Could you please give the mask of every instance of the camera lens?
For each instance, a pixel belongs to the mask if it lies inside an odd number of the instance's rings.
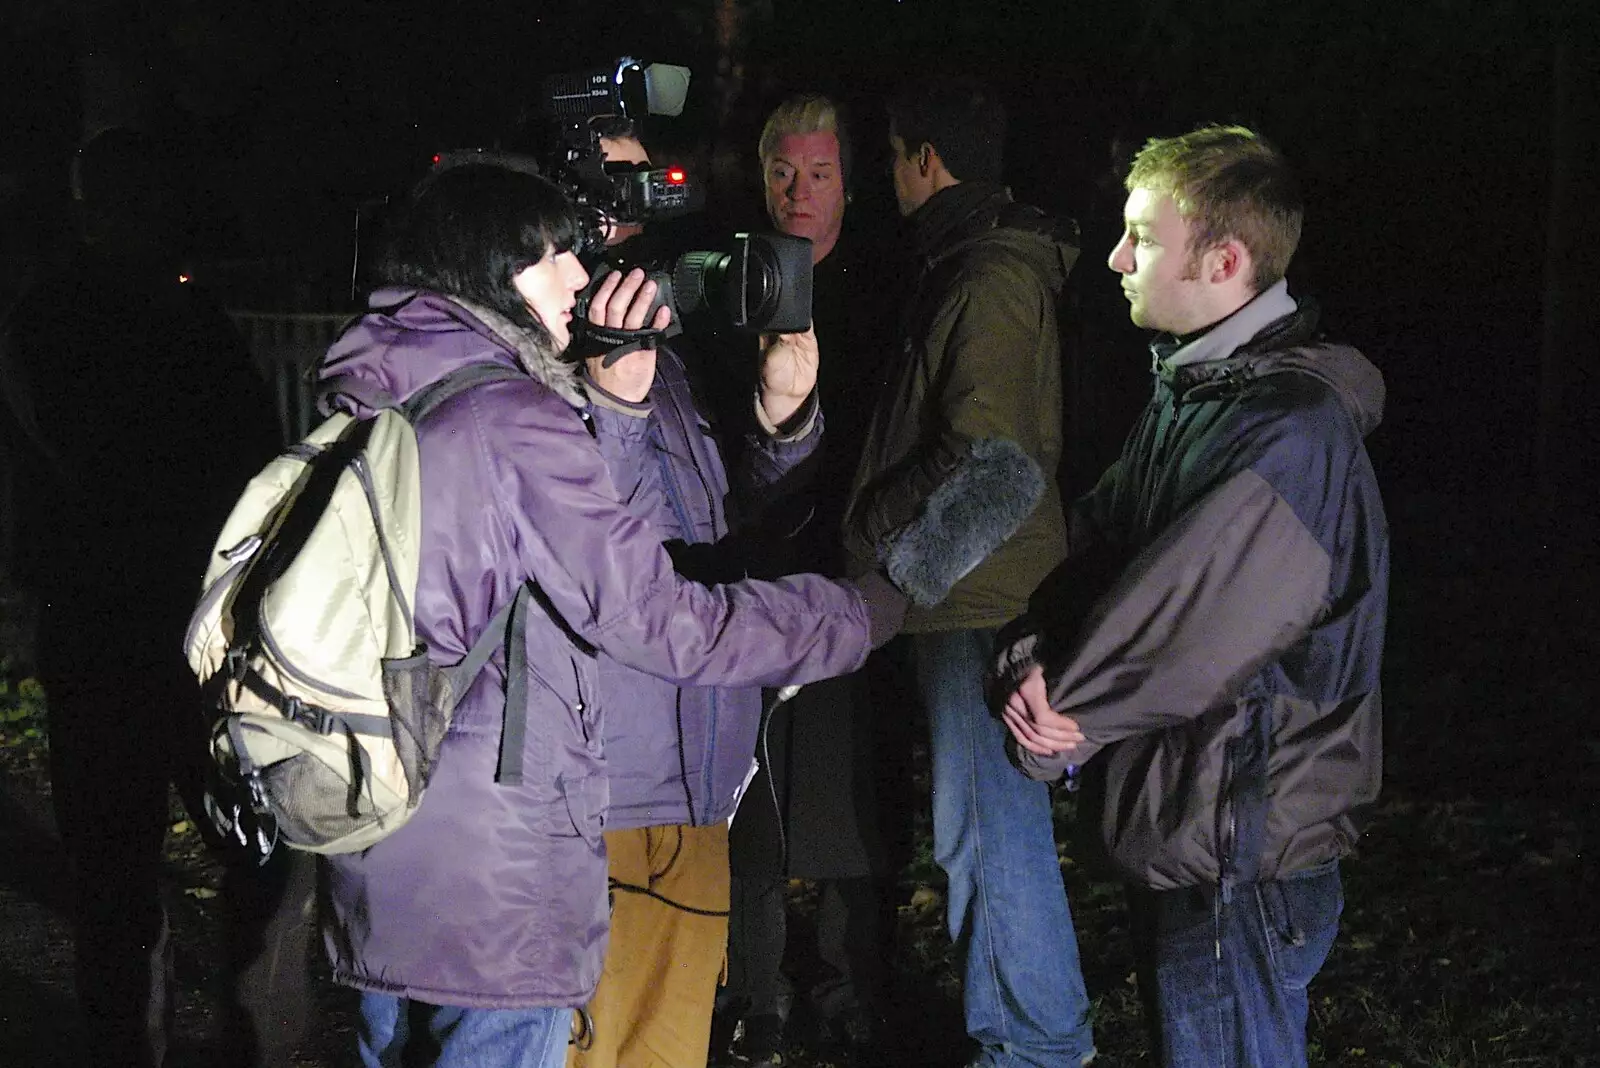
[[[673,270],[673,288],[681,315],[693,314],[712,305],[716,294],[721,294],[730,256],[726,253],[713,251],[692,251],[679,257]]]
[[[707,308],[719,319],[742,331],[774,330],[784,332],[805,329],[811,320],[812,272],[809,241],[784,235],[738,234],[734,251],[693,251],[678,257],[673,272],[673,286],[678,309],[685,315]]]

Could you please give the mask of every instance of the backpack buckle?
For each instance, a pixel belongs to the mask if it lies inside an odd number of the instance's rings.
[[[306,703],[296,696],[288,696],[285,700],[283,710],[286,716],[292,721],[322,736],[330,735],[337,724],[336,716],[324,708]]]
[[[224,655],[224,669],[227,676],[232,683],[241,684],[248,669],[247,653],[243,647],[236,645],[230,645]]]
[[[270,811],[264,786],[259,773],[253,773],[247,777],[247,781],[252,811],[257,814],[266,813]],[[243,845],[245,837],[236,823],[235,830],[239,834]]]

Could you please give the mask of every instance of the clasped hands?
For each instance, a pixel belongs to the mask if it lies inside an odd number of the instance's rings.
[[[1075,720],[1054,710],[1050,705],[1042,667],[1034,664],[1022,677],[1000,711],[1001,718],[1020,747],[1038,756],[1046,757],[1073,750],[1086,739]]]

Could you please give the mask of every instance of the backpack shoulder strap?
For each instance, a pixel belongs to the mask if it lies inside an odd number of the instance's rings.
[[[506,693],[499,768],[495,780],[504,785],[522,785],[522,751],[526,730],[527,694],[525,631],[528,606],[532,598],[532,585],[524,582],[512,599],[502,606],[486,625],[470,650],[458,664],[444,670],[449,680],[452,700],[458,700],[472,684],[496,649],[503,646],[506,650]]]
[[[530,595],[525,585],[520,587],[514,598],[503,605],[485,626],[477,640],[462,660],[453,666],[443,669],[450,679],[452,694],[459,698],[472,683],[504,639],[508,621],[513,613]]]
[[[415,393],[398,407],[409,423],[416,425],[435,409],[453,397],[472,388],[489,382],[522,379],[529,377],[525,372],[499,364],[483,362],[471,364],[453,371]]]
[[[472,684],[498,646],[506,649],[506,695],[499,770],[495,779],[503,785],[522,785],[522,752],[526,729],[527,697],[525,633],[527,609],[532,595],[531,583],[524,582],[514,597],[491,618],[464,659],[448,670],[453,698],[458,699]],[[420,390],[399,407],[403,415],[414,427],[448,400],[481,384],[527,378],[526,373],[497,363],[475,363],[456,370]]]

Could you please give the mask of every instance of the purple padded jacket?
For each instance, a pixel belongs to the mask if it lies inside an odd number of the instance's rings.
[[[649,398],[633,405],[588,384],[599,447],[624,502],[633,514],[650,521],[664,538],[696,547],[677,557],[681,573],[705,582],[709,572],[740,577],[746,564],[739,534],[752,511],[785,495],[785,476],[805,476],[795,470],[817,451],[823,420],[813,397],[782,433],[749,432],[739,454],[736,470],[728,472],[711,427],[697,404],[684,364],[673,348],[661,347]],[[633,714],[608,716],[606,724],[611,829],[682,824],[706,826],[729,818],[751,770],[760,720],[762,693],[759,687],[709,686],[685,687],[602,654],[599,662],[601,693],[610,707],[628,707]]]
[[[812,576],[706,587],[678,577],[657,529],[627,513],[594,442],[574,373],[502,316],[424,291],[388,289],[373,293],[367,314],[349,326],[322,362],[321,379],[349,376],[358,384],[331,405],[360,413],[372,404],[402,401],[452,370],[483,361],[523,368],[529,378],[483,384],[443,403],[418,429],[423,494],[421,564],[415,611],[420,638],[440,665],[463,658],[484,625],[527,579],[539,592],[527,622],[528,713],[522,786],[495,782],[503,713],[504,661],[498,653],[460,703],[425,799],[411,822],[361,854],[329,857],[325,940],[339,982],[438,1004],[493,1008],[582,1005],[598,981],[608,925],[604,831],[608,805],[605,718],[630,712],[601,700],[595,649],[635,669],[684,685],[782,685],[858,669],[876,635],[867,600],[857,588]]]

